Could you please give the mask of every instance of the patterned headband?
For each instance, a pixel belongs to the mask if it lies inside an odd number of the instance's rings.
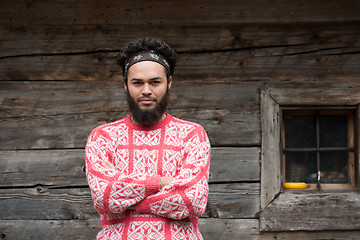
[[[143,52],[141,52],[136,54],[132,56],[128,59],[126,61],[124,71],[124,76],[126,76],[128,71],[131,66],[139,62],[144,61],[153,61],[158,63],[165,67],[169,74],[170,72],[170,66],[167,60],[160,54],[159,54],[152,50],[149,51]]]

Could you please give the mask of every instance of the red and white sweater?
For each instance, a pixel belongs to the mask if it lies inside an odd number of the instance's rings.
[[[101,217],[102,229],[97,235],[97,239],[128,239],[167,240],[202,239],[196,218],[204,213],[207,201],[210,152],[210,143],[204,130],[200,125],[175,118],[168,114],[166,118],[158,124],[147,127],[135,124],[130,121],[130,116],[115,122],[103,125],[95,129],[89,136],[86,148],[87,179],[90,187],[94,205]],[[161,176],[171,176],[175,178],[173,182],[160,190],[160,180]],[[115,168],[109,167],[107,161],[111,163]]]

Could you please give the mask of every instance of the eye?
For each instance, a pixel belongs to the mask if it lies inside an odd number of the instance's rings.
[[[154,81],[152,81],[152,83],[153,85],[157,85],[161,83],[160,81],[156,80]]]

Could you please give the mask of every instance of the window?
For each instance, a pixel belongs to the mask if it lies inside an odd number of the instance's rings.
[[[360,208],[359,178],[360,166],[359,162],[360,130],[360,86],[332,85],[319,83],[317,87],[277,88],[262,89],[260,97],[261,137],[261,173],[260,198],[261,212],[259,213],[260,231],[305,231],[352,230],[360,228],[359,216]],[[307,182],[311,187],[319,190],[283,190],[284,181],[297,181],[299,180]]]
[[[354,110],[323,110],[319,109],[307,110],[291,109],[284,107],[282,110],[282,148],[283,182],[305,182],[310,189],[333,189],[354,188],[355,186],[354,126]]]

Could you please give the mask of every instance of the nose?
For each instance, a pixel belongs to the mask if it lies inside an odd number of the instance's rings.
[[[142,94],[147,96],[151,95],[152,92],[151,89],[150,85],[146,83],[145,85],[144,83],[144,86],[142,90]]]

